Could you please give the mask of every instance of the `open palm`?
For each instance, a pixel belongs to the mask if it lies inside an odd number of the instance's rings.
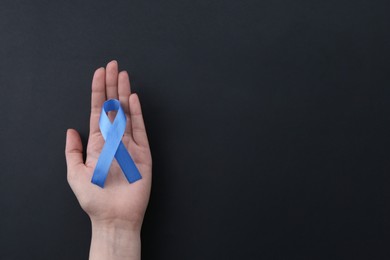
[[[122,222],[130,224],[135,229],[140,229],[149,198],[152,174],[152,160],[139,100],[137,94],[131,94],[128,74],[124,71],[118,73],[118,65],[116,61],[111,61],[106,67],[97,69],[94,74],[92,84],[90,131],[87,149],[87,155],[85,163],[82,156],[83,150],[81,140],[77,131],[73,129],[67,130],[67,138],[65,151],[68,171],[67,175],[69,183],[81,206],[90,217],[93,222]],[[99,120],[103,103],[109,99],[118,99],[127,117],[126,129],[122,142],[128,150],[141,174],[143,179],[130,184],[126,179],[116,160],[113,161],[103,189],[91,183],[93,172],[104,143],[99,127]],[[115,115],[110,112],[108,116],[112,120]]]

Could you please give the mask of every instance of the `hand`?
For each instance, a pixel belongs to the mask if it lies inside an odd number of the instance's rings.
[[[139,235],[150,194],[152,174],[152,160],[138,96],[130,93],[130,84],[128,75],[124,70],[118,74],[118,65],[115,60],[107,64],[106,69],[102,68],[97,69],[93,77],[92,89],[90,125],[90,131],[87,149],[87,156],[84,164],[83,159],[83,149],[80,137],[76,130],[68,129],[65,150],[68,171],[67,178],[70,185],[84,211],[89,215],[92,225],[92,238],[90,259],[97,259],[104,258],[101,252],[97,253],[103,245],[98,245],[115,241],[119,244],[127,244],[124,240],[118,241],[117,238],[126,239],[135,240],[135,244],[139,243]],[[141,174],[143,179],[130,184],[126,179],[120,167],[114,158],[103,189],[90,182],[93,172],[104,143],[99,127],[99,119],[103,103],[108,99],[119,99],[127,118],[127,126],[122,141],[128,150]],[[114,117],[111,111],[108,115],[112,121]],[[128,250],[130,245],[124,245]],[[120,252],[124,257],[126,252]],[[135,252],[128,252],[133,256]],[[113,255],[109,259],[116,259]],[[139,248],[132,248],[138,251]],[[111,241],[101,241],[106,239]],[[115,250],[111,248],[106,250]]]

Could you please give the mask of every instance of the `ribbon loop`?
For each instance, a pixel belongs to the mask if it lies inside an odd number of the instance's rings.
[[[121,140],[126,128],[126,117],[124,112],[120,105],[119,101],[115,99],[111,99],[106,101],[103,105],[102,111],[100,116],[99,125],[102,135],[105,140],[105,142],[94,171],[91,182],[103,188],[113,159],[115,158],[120,166],[127,180],[132,183],[142,178],[133,160]],[[107,115],[109,111],[117,111],[114,121],[111,123]]]

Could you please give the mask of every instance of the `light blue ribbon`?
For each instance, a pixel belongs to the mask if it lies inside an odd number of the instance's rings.
[[[121,141],[126,128],[126,117],[124,112],[120,105],[119,101],[115,99],[111,99],[104,102],[99,122],[99,126],[105,142],[94,171],[91,182],[103,188],[113,159],[115,157],[123,172],[127,180],[132,183],[142,178],[135,164],[123,143]],[[117,114],[112,124],[107,115],[108,111],[117,111]]]

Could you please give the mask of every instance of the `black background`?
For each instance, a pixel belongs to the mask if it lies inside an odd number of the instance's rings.
[[[271,0],[265,1],[170,1],[29,1],[1,0],[0,8],[0,259],[87,259],[90,239],[90,224],[67,184],[64,150],[66,128],[79,129],[85,144],[88,131],[92,71],[117,58],[121,69],[129,71],[133,90],[139,94],[142,103],[154,161],[152,196],[142,230],[142,256],[147,259],[390,259],[390,155],[389,148],[390,52],[389,1],[303,1]]]

